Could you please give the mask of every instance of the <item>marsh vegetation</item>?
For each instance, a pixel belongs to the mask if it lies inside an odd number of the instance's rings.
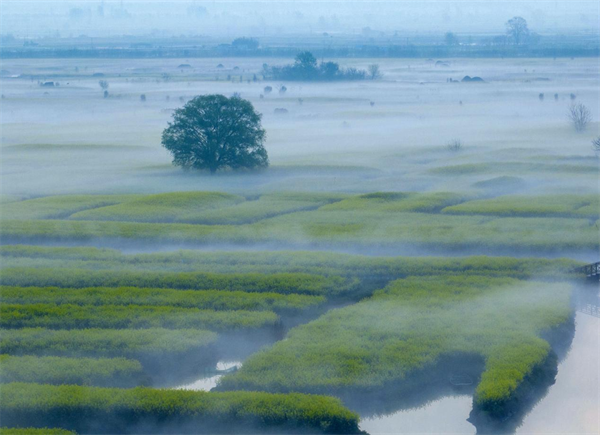
[[[353,36],[318,34],[305,49],[283,38],[279,49],[266,38],[239,36],[225,44],[192,48],[185,56],[169,44],[159,58],[155,46],[118,58],[98,48],[107,58],[3,58],[0,224],[0,382],[2,430],[5,434],[138,433],[333,433],[441,431],[424,421],[461,421],[450,429],[463,433],[547,431],[539,412],[561,414],[561,432],[595,433],[598,424],[584,417],[600,405],[588,397],[579,403],[580,413],[557,413],[548,403],[575,400],[573,367],[582,368],[581,336],[597,326],[598,290],[584,284],[580,266],[596,260],[599,251],[598,126],[599,75],[596,57],[526,56],[548,50],[516,15],[502,40],[482,46],[480,37],[448,32],[431,46],[376,49],[381,34],[363,28],[363,49]],[[32,55],[48,48],[28,45],[10,53]],[[519,57],[476,57],[478,52],[518,53]],[[191,57],[198,52],[227,54],[213,57]],[[421,57],[418,51],[457,55]],[[202,10],[191,8],[189,14],[202,17]],[[389,57],[397,50],[411,57]]]

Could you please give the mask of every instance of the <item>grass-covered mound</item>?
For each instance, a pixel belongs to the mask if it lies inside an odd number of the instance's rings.
[[[529,251],[534,250],[557,251],[572,249],[589,250],[597,248],[596,228],[589,218],[541,217],[507,217],[468,215],[457,216],[439,213],[405,212],[388,212],[366,208],[350,212],[345,210],[317,210],[289,213],[243,225],[203,225],[172,223],[150,223],[107,221],[39,220],[5,220],[0,229],[0,234],[6,242],[17,243],[32,241],[94,243],[98,241],[137,243],[142,245],[161,243],[180,243],[184,245],[229,244],[237,245],[272,244],[279,247],[287,244],[295,247],[310,246],[350,248],[377,248],[394,249],[420,247],[431,249],[476,249],[490,251],[514,250]]]
[[[141,365],[138,361],[124,358],[78,358],[56,357],[49,356],[41,357],[29,355],[23,356],[0,355],[0,383],[20,382],[52,384],[71,384],[124,387],[132,387],[147,382],[146,376]]]
[[[295,312],[316,307],[325,302],[325,297],[296,294],[282,294],[271,292],[257,293],[238,291],[216,290],[206,290],[202,291],[128,287],[103,287],[81,288],[39,287],[5,287],[0,287],[0,302],[7,304],[68,304],[84,306],[99,305],[122,305],[169,306],[187,308],[194,308],[225,311],[231,310]]]
[[[370,393],[392,387],[397,393],[411,385],[412,378],[433,367],[445,356],[460,354],[480,355],[485,361],[485,368],[475,394],[475,404],[484,409],[502,410],[525,378],[548,357],[551,350],[548,342],[540,337],[543,333],[566,322],[571,316],[569,301],[571,289],[569,284],[522,281],[508,278],[495,278],[472,276],[409,278],[395,281],[366,300],[348,307],[331,311],[314,321],[290,331],[287,339],[251,357],[239,371],[221,379],[219,388],[227,390],[245,389],[278,392],[300,391],[343,395],[349,393]]]
[[[470,201],[460,204],[447,207],[442,210],[443,213],[456,214],[472,214],[506,216],[563,216],[584,217],[598,219],[600,212],[600,198],[596,195],[577,195],[556,194],[552,195],[527,196],[523,195],[510,195],[487,199]]]
[[[137,197],[134,195],[59,195],[38,198],[4,204],[0,213],[1,219],[17,219],[21,220],[32,219],[59,219],[66,218],[73,214],[84,210],[113,205],[129,201]]]
[[[221,311],[192,308],[183,308],[170,306],[118,305],[108,305],[38,304],[1,304],[0,309],[0,328],[25,328],[40,327],[56,329],[74,329],[97,328],[116,329],[157,328],[180,329],[206,329],[214,331],[224,331],[240,329],[253,329],[267,327],[272,327],[278,323],[279,318],[275,313],[268,311],[247,311],[243,310]]]
[[[217,341],[217,333],[194,329],[174,330],[157,328],[141,329],[90,329],[60,330],[39,328],[3,329],[0,335],[0,350],[3,354],[80,357],[124,357],[136,359],[148,363],[158,359],[175,358],[186,356],[192,353],[208,353],[209,346]]]
[[[533,277],[546,278],[559,277],[583,263],[564,258],[558,259],[477,256],[465,257],[379,257],[315,251],[209,252],[185,250],[163,253],[137,254],[124,254],[117,250],[88,247],[50,247],[19,245],[0,245],[0,263],[3,268],[1,276],[4,284],[32,286],[38,285],[51,286],[50,282],[57,282],[57,286],[69,287],[66,282],[75,282],[82,287],[89,286],[87,276],[92,277],[93,281],[108,281],[113,286],[144,286],[143,276],[157,271],[206,273],[213,272],[207,276],[230,275],[231,282],[237,282],[243,276],[257,276],[256,286],[260,284],[272,290],[287,288],[285,274],[299,284],[289,288],[291,293],[305,293],[314,285],[325,286],[318,289],[326,294],[347,285],[346,279],[351,278],[391,280],[408,276],[451,275],[477,275],[511,277],[525,279]],[[163,275],[149,275],[155,283],[169,277],[189,277],[195,275],[170,273]],[[255,288],[253,282],[244,280],[238,287],[244,290]],[[57,274],[48,269],[62,269]],[[266,285],[275,279],[276,286]],[[137,271],[133,276],[123,273]],[[265,278],[262,274],[272,275]],[[266,281],[260,281],[262,276]]]
[[[491,191],[502,192],[510,192],[515,191],[519,189],[523,189],[526,185],[526,181],[522,178],[513,176],[501,176],[479,181],[472,184],[472,186],[478,189],[482,189]]]
[[[87,433],[203,433],[227,432],[232,433],[266,431],[286,432],[351,434],[360,432],[358,428],[358,415],[345,408],[339,400],[330,397],[298,394],[274,394],[255,392],[212,393],[180,390],[161,390],[144,388],[126,389],[110,389],[75,386],[60,386],[14,383],[1,386],[3,424],[7,426],[23,425],[44,427],[56,426]]]
[[[2,270],[2,284],[12,286],[51,286],[68,288],[103,287],[125,287],[129,286],[163,288],[169,289],[218,290],[289,294],[294,293],[312,295],[323,295],[341,293],[353,288],[357,283],[339,277],[327,277],[302,273],[262,274],[258,273],[228,274],[206,273],[199,272],[193,273],[182,273],[126,271],[116,271],[112,272],[87,270],[71,268],[58,269],[16,268],[7,268]]]
[[[229,207],[207,210],[192,216],[183,217],[177,221],[181,222],[214,225],[237,225],[250,223],[278,215],[300,211],[315,209],[327,204],[338,201],[344,197],[344,195],[312,193],[274,193],[262,195],[257,200],[248,200]]]
[[[210,210],[233,205],[244,201],[244,197],[218,192],[172,192],[168,193],[142,196],[126,203],[113,205],[80,212],[72,215],[70,219],[77,219],[111,221],[155,222],[193,222],[197,214]]]
[[[37,210],[5,214],[0,232],[5,242],[60,241],[95,243],[102,241],[107,243],[134,242],[141,244],[178,243],[190,245],[223,244],[247,245],[262,244],[304,246],[401,249],[416,247],[442,249],[519,250],[542,250],[553,251],[597,248],[596,229],[593,220],[598,218],[598,200],[592,195],[550,195],[526,197],[504,197],[464,202],[470,197],[457,193],[378,192],[353,196],[329,194],[266,194],[254,200],[219,192],[177,192],[154,195],[140,195],[117,204],[101,207],[85,203],[92,200],[86,197],[81,200],[84,211],[72,214],[68,207],[58,214]],[[12,207],[20,207],[35,200],[6,204]],[[54,197],[39,199],[52,202]]]
[[[460,194],[445,192],[422,193],[410,192],[377,192],[352,197],[333,204],[322,207],[321,210],[326,211],[342,210],[346,211],[361,210],[377,210],[381,212],[436,212],[448,206],[464,201],[468,197]]]
[[[438,175],[455,176],[477,174],[500,174],[505,173],[522,175],[528,173],[546,172],[551,173],[561,173],[575,175],[592,175],[598,173],[598,168],[592,165],[584,164],[562,164],[520,162],[513,161],[509,162],[500,162],[466,163],[442,166],[430,169],[428,172],[432,174]]]

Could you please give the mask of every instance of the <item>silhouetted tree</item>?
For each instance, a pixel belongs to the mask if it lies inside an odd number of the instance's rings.
[[[300,53],[295,57],[295,61],[293,67],[295,71],[301,79],[311,80],[317,73],[317,60],[313,54],[309,51],[305,51]]]
[[[524,18],[520,17],[514,17],[506,23],[507,35],[513,40],[516,45],[523,43],[529,34],[527,22]]]
[[[183,107],[175,110],[172,121],[162,134],[162,145],[173,154],[173,164],[186,168],[207,169],[213,174],[219,169],[228,168],[235,169],[264,167],[268,166],[268,155],[263,145],[266,133],[261,124],[261,115],[257,113],[249,101],[236,97],[228,98],[222,95],[196,96]]]
[[[99,86],[100,86],[102,90],[107,90],[109,87],[109,83],[105,80],[100,80],[99,82]]]
[[[381,78],[382,74],[381,74],[379,65],[377,64],[372,64],[368,66],[368,71],[369,77],[373,80]]]
[[[461,140],[457,139],[454,139],[447,144],[447,147],[449,151],[457,152],[461,150],[462,148],[462,144]]]
[[[592,147],[596,154],[599,155],[600,155],[600,136],[592,140]]]
[[[591,113],[587,107],[581,103],[577,104],[573,104],[569,109],[568,115],[573,124],[574,127],[577,132],[581,132],[585,130],[588,124],[591,120]]]
[[[258,48],[259,44],[258,40],[253,38],[241,37],[242,38],[237,38],[232,42],[232,46],[236,48],[243,49],[254,50]]]
[[[329,62],[325,62],[321,63],[320,68],[319,67],[323,79],[328,80],[334,80],[335,78],[339,73],[339,66],[338,64],[334,62],[328,61]]]

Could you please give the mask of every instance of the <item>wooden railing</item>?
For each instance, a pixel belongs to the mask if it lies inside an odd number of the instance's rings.
[[[600,262],[596,262],[596,263],[589,264],[580,268],[579,270],[583,273],[589,278],[599,277],[600,279]]]

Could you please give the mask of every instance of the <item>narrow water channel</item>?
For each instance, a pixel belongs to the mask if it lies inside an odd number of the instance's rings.
[[[219,379],[226,374],[238,370],[242,365],[242,361],[219,361],[214,368],[207,372],[205,376],[198,379],[190,383],[174,387],[174,389],[179,389],[201,391],[209,391],[216,386]]]
[[[599,288],[588,287],[577,290],[579,297],[575,297],[576,310],[575,319],[575,335],[567,355],[560,361],[555,384],[550,387],[545,395],[525,417],[515,433],[519,435],[532,434],[561,434],[596,435],[600,433],[600,335]],[[477,428],[467,421],[472,407],[472,397],[468,395],[457,395],[440,398],[420,408],[401,410],[389,415],[373,417],[362,416],[360,427],[371,435],[382,434],[431,434],[435,433],[448,434],[475,434]]]

